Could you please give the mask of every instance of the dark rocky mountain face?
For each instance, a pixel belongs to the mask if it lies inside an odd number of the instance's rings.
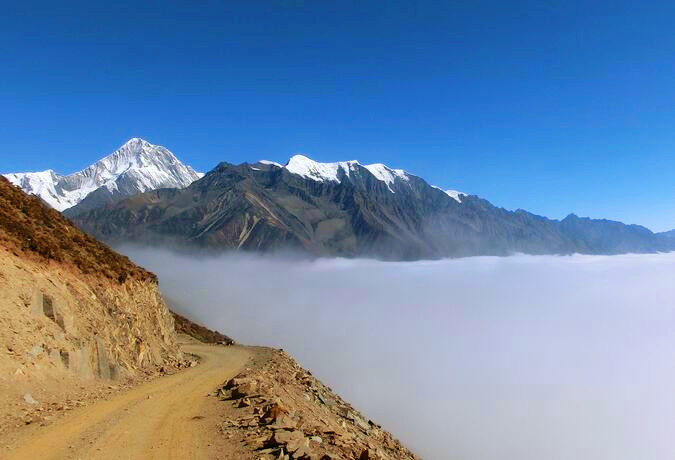
[[[583,252],[599,254],[616,254],[636,252],[641,253],[673,250],[675,245],[662,236],[653,233],[647,228],[637,225],[626,225],[619,222],[601,219],[580,218],[572,213],[560,222],[560,228],[574,243]]]
[[[92,235],[112,243],[130,241],[151,244],[167,243],[228,250],[268,251],[291,249],[319,256],[372,257],[391,260],[401,260],[478,255],[539,254],[567,254],[575,252],[594,254],[665,251],[675,248],[675,242],[641,227],[603,220],[581,219],[572,215],[561,221],[552,220],[520,210],[513,212],[498,208],[480,197],[461,195],[461,202],[415,176],[407,175],[384,181],[377,177],[368,168],[355,163],[337,171],[336,180],[316,180],[270,164],[239,165],[221,164],[185,189],[163,189],[145,193],[80,214],[74,218],[77,224]]]

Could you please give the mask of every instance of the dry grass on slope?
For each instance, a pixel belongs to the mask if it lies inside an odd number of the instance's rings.
[[[234,340],[227,336],[217,331],[214,331],[194,322],[183,316],[175,312],[171,311],[174,319],[174,323],[176,332],[185,334],[203,343],[217,344],[230,345],[234,344]]]
[[[150,280],[156,282],[156,276],[132,263],[127,257],[118,254],[104,244],[87,235],[77,228],[57,211],[47,206],[37,197],[28,195],[13,185],[5,178],[0,175],[0,243],[8,244],[25,253],[31,253],[45,259],[73,265],[86,274],[101,274],[108,278],[121,283],[130,278],[142,281]]]

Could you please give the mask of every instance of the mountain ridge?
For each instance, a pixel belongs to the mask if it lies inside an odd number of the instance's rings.
[[[49,205],[59,211],[64,211],[80,204],[80,210],[92,209],[106,203],[139,193],[160,188],[183,188],[203,175],[178,160],[173,153],[164,147],[152,144],[140,138],[132,138],[115,151],[80,171],[66,175],[61,175],[50,169],[40,172],[18,173],[9,173],[4,176],[27,193],[36,195]]]
[[[232,250],[269,251],[292,249],[318,256],[370,257],[395,260],[411,260],[480,255],[539,254],[616,254],[626,252],[647,252],[670,251],[675,247],[673,241],[642,227],[604,220],[585,219],[569,216],[561,221],[553,220],[521,210],[511,211],[496,207],[481,197],[457,193],[456,197],[405,171],[389,182],[378,177],[366,167],[355,161],[317,165],[302,156],[302,170],[289,161],[286,166],[265,162],[235,165],[224,162],[183,190],[160,190],[140,195],[77,216],[74,221],[88,232],[112,243],[131,241],[147,243],[168,242],[175,244]]]
[[[668,233],[655,234],[644,227],[602,219],[581,218],[572,213],[561,220],[550,219],[522,210],[511,211],[497,207],[481,197],[434,186],[414,174],[379,163],[363,165],[356,160],[322,163],[300,154],[292,155],[285,165],[266,160],[238,165],[222,162],[204,176],[182,164],[169,150],[134,137],[111,155],[80,172],[70,176],[58,176],[52,170],[37,174],[41,180],[54,179],[63,183],[61,190],[79,191],[78,203],[62,211],[90,234],[111,243],[128,241],[204,247],[228,250],[272,251],[289,249],[319,256],[369,257],[397,260],[409,260],[480,255],[539,254],[616,254],[628,252],[657,252],[675,250],[675,239]],[[44,190],[33,190],[46,200]],[[30,191],[32,183],[22,185]]]

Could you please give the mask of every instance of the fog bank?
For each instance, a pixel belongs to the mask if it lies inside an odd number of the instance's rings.
[[[334,259],[296,261],[241,255],[194,258],[165,251],[125,247],[121,251],[159,275],[162,291],[192,317],[244,343],[283,347],[334,390],[427,459],[527,460],[578,459],[672,459],[675,448],[675,305],[675,254],[659,255],[482,258],[404,263]]]

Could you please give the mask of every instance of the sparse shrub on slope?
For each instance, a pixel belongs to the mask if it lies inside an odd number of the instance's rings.
[[[209,343],[229,345],[233,345],[234,341],[229,337],[217,331],[213,331],[182,316],[172,311],[175,325],[175,329],[177,333],[183,333],[192,337],[204,343]]]
[[[121,283],[130,278],[142,281],[148,280],[156,282],[156,276],[132,263],[128,258],[115,252],[106,245],[98,241],[81,231],[57,211],[47,206],[36,196],[30,196],[11,184],[6,178],[0,176],[0,240],[14,245],[17,249],[34,254],[46,259],[73,265],[86,274],[99,274]]]

